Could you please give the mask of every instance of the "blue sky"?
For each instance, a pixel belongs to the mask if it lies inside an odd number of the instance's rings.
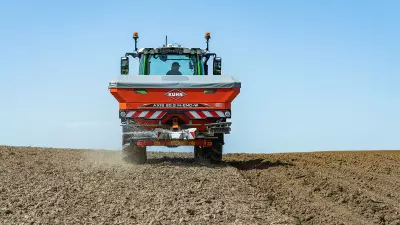
[[[1,1],[0,14],[0,76],[1,80],[0,97],[0,145],[23,145],[55,147],[109,149],[120,149],[121,132],[117,113],[118,104],[108,91],[108,81],[119,74],[119,58],[133,49],[132,32],[137,31],[140,35],[139,47],[162,46],[166,33],[171,41],[187,46],[205,47],[204,32],[211,32],[210,49],[223,58],[223,74],[234,76],[242,82],[241,92],[232,105],[232,133],[226,137],[225,153],[248,152],[266,153],[326,150],[400,149],[400,140],[398,130],[400,126],[400,54],[399,1],[226,1],[19,1]],[[187,148],[165,150],[180,151]]]

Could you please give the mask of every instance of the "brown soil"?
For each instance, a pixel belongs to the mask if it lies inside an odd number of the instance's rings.
[[[256,155],[234,154],[226,156],[225,160],[229,161],[239,169],[242,176],[250,182],[252,187],[257,188],[268,195],[268,201],[264,203],[274,207],[281,213],[295,218],[298,224],[381,224],[400,225],[400,151],[366,151],[362,152],[332,152]]]
[[[224,155],[224,163],[216,166],[193,162],[193,154],[181,153],[149,153],[149,163],[145,165],[133,165],[122,162],[120,152],[110,151],[37,148],[0,146],[0,224],[251,224],[400,224],[400,151],[344,152],[274,154],[232,154]]]
[[[288,224],[291,220],[282,215],[267,204],[263,193],[250,185],[249,181],[242,177],[236,168],[228,166],[216,166],[204,165],[193,162],[191,154],[173,153],[164,154],[160,153],[149,154],[149,165],[134,165],[123,163],[120,159],[120,152],[16,147],[0,147],[0,224],[189,224]]]

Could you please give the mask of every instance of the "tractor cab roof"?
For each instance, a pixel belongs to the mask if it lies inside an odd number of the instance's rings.
[[[165,47],[165,46],[157,48],[142,48],[138,50],[138,53],[141,54],[203,54],[206,52],[205,51],[199,48],[185,48],[185,47],[168,45],[168,46]]]

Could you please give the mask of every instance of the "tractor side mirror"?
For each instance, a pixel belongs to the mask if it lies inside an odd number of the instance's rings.
[[[219,57],[214,57],[213,64],[213,75],[221,75],[222,65],[221,66],[222,59]]]
[[[127,57],[121,57],[121,75],[128,75],[129,73],[129,58]]]

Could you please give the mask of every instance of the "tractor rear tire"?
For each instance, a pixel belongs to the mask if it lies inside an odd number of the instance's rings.
[[[135,129],[134,128],[127,126],[123,126],[122,129],[122,150],[123,160],[130,163],[139,164],[143,164],[147,162],[147,154],[146,147],[140,147],[136,145],[136,143],[130,141],[130,134],[126,134],[133,129]]]
[[[122,151],[123,155],[123,159],[127,162],[137,164],[142,164],[146,163],[147,159],[147,154],[146,147],[140,147],[135,144],[131,143],[132,144],[125,144],[123,147]]]
[[[215,142],[212,147],[209,147],[209,151],[210,151],[209,155],[209,159],[211,162],[212,163],[220,163],[222,161],[223,145],[221,142]]]
[[[211,147],[207,147],[195,146],[194,149],[194,158],[201,161],[205,160],[210,162],[211,163],[216,164],[221,162],[222,160],[223,151],[224,139],[224,134],[222,133],[218,133],[213,136],[218,138],[213,140],[212,141],[212,145]]]
[[[205,147],[195,146],[194,149],[194,156],[196,160],[203,161],[209,161],[209,162],[214,164],[219,163],[222,161],[222,156],[223,146],[220,142],[216,142],[215,144],[214,142],[212,147]]]
[[[194,158],[197,160],[201,160],[199,159],[203,158],[202,152],[202,148],[199,146],[194,146]]]

